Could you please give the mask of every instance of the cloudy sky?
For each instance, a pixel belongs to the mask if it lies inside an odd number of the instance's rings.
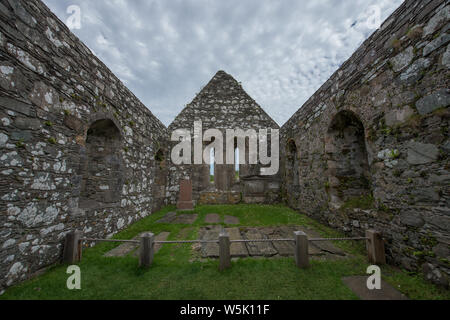
[[[247,93],[254,98],[279,125],[284,124],[292,115],[332,74],[389,15],[401,4],[403,0],[44,0],[45,4],[64,22],[70,26],[72,13],[67,10],[72,4],[80,7],[81,29],[71,29],[166,126],[187,105],[218,70],[224,70],[242,84]]]

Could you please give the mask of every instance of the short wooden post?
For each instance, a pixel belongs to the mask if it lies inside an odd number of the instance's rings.
[[[146,268],[150,267],[153,261],[154,255],[154,234],[152,233],[146,233],[141,236],[140,251],[139,266]]]
[[[385,251],[384,244],[381,233],[377,231],[373,230],[366,230],[366,235],[367,239],[366,241],[366,245],[368,256],[369,263],[372,263],[376,265],[381,265],[386,263]]]
[[[305,233],[301,231],[297,231],[295,232],[294,233],[294,237],[296,246],[295,247],[295,262],[298,268],[305,268],[309,267],[309,261],[308,246],[309,242],[306,233]]]
[[[71,232],[70,232],[66,235],[63,254],[63,263],[73,264],[80,261],[81,259],[81,243],[80,238],[81,240],[82,235],[81,231],[76,230]]]
[[[219,270],[222,271],[226,269],[231,267],[231,263],[230,244],[230,240],[229,235],[225,233],[221,233],[219,236]]]

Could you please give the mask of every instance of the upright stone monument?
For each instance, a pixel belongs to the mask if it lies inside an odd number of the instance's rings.
[[[192,210],[194,209],[192,197],[192,181],[190,180],[181,180],[180,182],[180,186],[179,199],[177,205],[177,209],[182,210]]]

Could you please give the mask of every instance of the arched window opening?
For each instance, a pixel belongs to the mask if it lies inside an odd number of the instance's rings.
[[[161,148],[156,152],[155,157],[155,161],[156,165],[160,168],[163,168],[165,163],[165,153],[163,149]]]
[[[328,177],[332,201],[341,204],[352,199],[371,195],[369,166],[368,161],[368,156],[366,148],[364,127],[362,123],[352,111],[341,111],[333,119],[329,127],[326,148],[328,159]]]
[[[121,150],[121,134],[114,122],[108,119],[105,119],[94,122],[87,131],[85,154],[81,156],[82,166],[82,177],[79,208],[92,208],[107,207],[119,202],[123,183],[123,176]]]

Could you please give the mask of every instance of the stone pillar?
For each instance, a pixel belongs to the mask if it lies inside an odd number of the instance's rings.
[[[192,181],[190,180],[181,180],[180,183],[179,200],[177,204],[177,209],[182,210],[192,210],[194,209],[192,197]]]

